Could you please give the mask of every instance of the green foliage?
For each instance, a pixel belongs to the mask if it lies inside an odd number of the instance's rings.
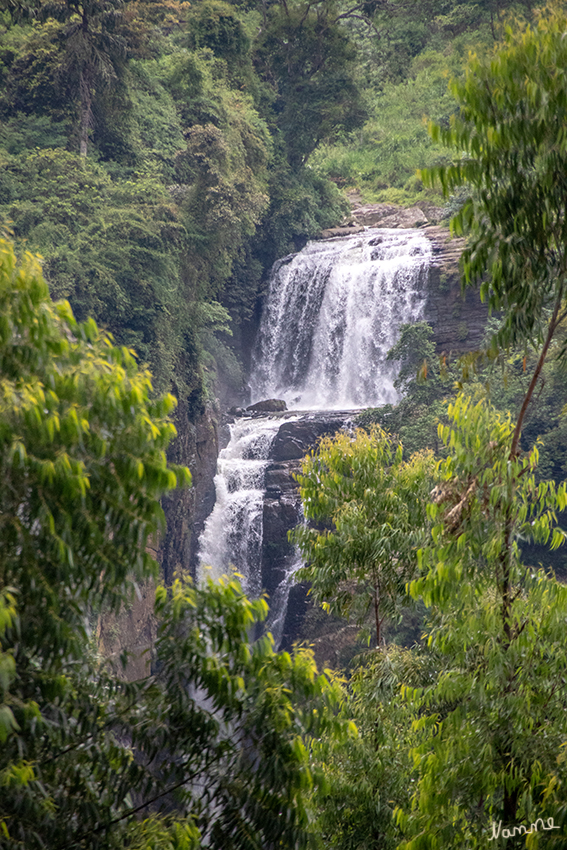
[[[323,141],[331,139],[341,130],[350,130],[360,125],[364,119],[365,113],[359,90],[352,73],[355,59],[355,49],[342,20],[348,17],[333,0],[320,0],[314,3],[301,0],[277,2],[264,7],[264,23],[255,50],[255,61],[262,74],[273,86],[274,94],[273,110],[275,122],[284,139],[288,161],[294,170],[305,163],[316,147]]]
[[[432,327],[427,322],[418,322],[411,325],[404,325],[401,329],[399,340],[388,353],[388,360],[395,361],[399,369],[394,386],[403,395],[398,405],[386,405],[380,408],[366,410],[357,417],[357,425],[367,429],[377,424],[402,443],[405,459],[411,457],[416,452],[431,448],[438,456],[442,449],[437,432],[438,423],[446,419],[445,398],[454,396],[455,380],[461,375],[455,363],[447,363],[445,358],[440,359],[435,352]]]
[[[103,169],[90,161],[83,163],[77,155],[58,150],[36,152],[7,160],[2,177],[1,199],[4,216],[12,221],[16,237],[42,252],[46,256],[45,269],[54,296],[70,299],[79,318],[83,320],[90,316],[110,330],[120,343],[134,346],[143,359],[155,366],[159,387],[169,386],[188,320],[179,266],[184,231],[176,208],[162,185],[153,178],[113,183]]]
[[[220,0],[205,0],[192,12],[189,22],[189,30],[192,46],[198,49],[205,47],[213,51],[215,55],[230,61],[245,57],[250,47],[250,43],[246,33],[244,24],[237,11],[233,6]]]
[[[271,202],[264,222],[260,230],[257,251],[264,266],[269,267],[277,258],[301,249],[305,245],[307,238],[315,236],[320,230],[334,224],[349,212],[349,205],[333,184],[323,179],[307,167],[296,174],[291,171],[288,165],[280,161],[274,168],[270,177],[269,189]]]
[[[426,523],[424,502],[433,470],[431,454],[415,456],[408,462],[403,462],[401,445],[396,447],[384,431],[377,427],[370,432],[358,431],[354,436],[343,434],[322,440],[316,452],[304,459],[301,474],[297,476],[306,519],[332,526],[324,531],[301,525],[292,534],[308,564],[299,573],[300,577],[311,582],[313,598],[331,613],[353,615],[358,622],[364,622],[369,612],[373,611],[377,644],[381,644],[381,627],[385,616],[394,616],[405,599],[405,585],[415,574],[417,567],[417,550],[423,539]]]
[[[436,138],[458,147],[455,166],[433,169],[448,193],[470,182],[474,191],[456,222],[473,230],[464,264],[470,278],[479,278],[493,308],[503,311],[491,353],[497,365],[470,358],[464,363],[477,398],[485,381],[500,406],[513,406],[515,418],[461,393],[448,408],[449,423],[438,426],[444,455],[428,512],[432,535],[420,553],[420,575],[410,583],[412,595],[429,606],[428,646],[438,661],[427,683],[402,683],[408,710],[415,712],[413,755],[416,785],[411,802],[398,803],[397,824],[402,834],[401,848],[484,848],[492,837],[503,848],[516,825],[525,833],[539,816],[565,823],[565,670],[564,621],[566,590],[553,575],[525,564],[521,548],[528,542],[559,548],[566,536],[556,523],[567,507],[566,484],[546,480],[538,469],[539,447],[530,443],[551,410],[554,438],[561,432],[559,408],[563,402],[564,311],[562,141],[561,119],[564,97],[561,74],[565,19],[560,13],[549,9],[533,30],[519,24],[489,61],[471,60],[466,79],[453,84],[463,110],[448,129],[438,129]],[[407,334],[396,354],[402,368],[401,383],[408,392],[409,409],[418,410],[441,400],[443,373],[427,368],[429,380],[423,385],[413,378],[428,344],[426,327]],[[331,810],[324,810],[322,823],[331,823],[336,846],[350,846]],[[450,9],[443,24],[457,27],[474,9],[463,9],[463,16]],[[523,845],[536,847],[540,839],[534,829]],[[500,350],[514,342],[526,347],[519,353]],[[550,835],[552,844],[565,845],[559,831]],[[358,815],[365,825],[368,801]],[[394,410],[390,412],[399,427],[403,420]],[[531,404],[537,391],[543,407]],[[552,456],[547,464],[563,463]]]
[[[164,526],[158,498],[179,481],[189,482],[187,469],[167,467],[164,451],[175,430],[166,417],[175,403],[170,395],[150,402],[150,374],[138,370],[130,350],[115,348],[93,321],[77,324],[67,302],[52,304],[37,261],[30,255],[19,265],[9,243],[2,242],[0,272],[1,321],[0,326],[0,460],[3,482],[0,512],[0,588],[2,595],[3,734],[9,736],[3,747],[0,772],[9,791],[3,792],[2,817],[18,820],[25,831],[29,816],[41,834],[42,820],[52,818],[58,809],[42,783],[41,762],[57,742],[98,720],[98,709],[82,711],[90,687],[84,677],[88,611],[104,603],[116,609],[133,591],[135,580],[155,574],[158,567],[146,550],[146,542]],[[98,782],[106,781],[106,770],[92,775],[84,790],[86,808]],[[73,771],[81,773],[83,760],[90,758],[87,747],[75,763]],[[114,744],[109,740],[106,757],[112,760]],[[76,710],[66,711],[69,700]]]
[[[439,429],[450,454],[440,467],[441,479],[429,510],[433,523],[431,544],[421,553],[426,574],[412,583],[411,591],[433,608],[428,644],[446,658],[446,668],[431,687],[409,690],[406,696],[420,707],[424,741],[413,751],[419,781],[411,810],[400,811],[397,819],[410,838],[400,846],[408,848],[485,847],[492,823],[530,823],[546,812],[544,789],[546,778],[563,772],[556,759],[566,734],[564,689],[559,685],[566,660],[562,633],[567,590],[552,577],[523,565],[518,545],[519,537],[560,545],[565,535],[556,526],[556,512],[567,507],[565,484],[557,487],[551,482],[536,483],[537,447],[520,459],[509,458],[514,426],[510,418],[495,413],[489,406],[460,396],[449,409],[451,425]]]
[[[389,353],[388,358],[397,362],[399,369],[396,387],[403,395],[398,404],[369,409],[358,415],[356,422],[359,427],[369,428],[376,423],[404,445],[404,458],[430,447],[438,458],[445,455],[446,450],[438,434],[438,424],[447,422],[446,405],[465,385],[469,393],[489,398],[495,409],[517,415],[520,411],[538,361],[537,351],[513,351],[489,357],[477,353],[449,360],[436,354],[433,342],[433,330],[429,324],[420,322],[402,327],[399,340]],[[559,482],[567,476],[565,453],[567,421],[563,413],[564,399],[565,365],[560,357],[565,331],[559,327],[556,340],[551,344],[548,360],[544,363],[535,391],[536,403],[527,408],[520,446],[526,450],[538,441],[539,447],[538,478],[552,478]],[[501,323],[497,320],[489,320],[485,341],[487,345]]]
[[[74,101],[69,95],[65,80],[60,78],[59,67],[60,60],[59,45],[63,25],[53,19],[43,24],[37,22],[32,26],[21,26],[3,27],[2,37],[1,68],[3,87],[3,95],[0,100],[1,110],[4,116],[33,115],[47,117],[56,122],[64,121],[71,122],[74,118]]]
[[[153,817],[145,819],[140,823],[132,824],[126,836],[126,846],[132,850],[197,850],[200,846],[200,832],[191,819]]]
[[[180,199],[181,208],[187,224],[189,242],[197,255],[193,274],[208,277],[200,284],[208,283],[208,291],[204,288],[204,294],[218,296],[230,277],[234,259],[247,238],[252,237],[268,204],[267,185],[267,165],[269,157],[269,143],[265,126],[246,97],[227,91],[218,107],[217,125],[212,123],[199,124],[186,131],[186,150],[178,153],[176,160],[176,177],[185,188]]]
[[[135,578],[154,573],[157,566],[144,550],[144,542],[162,527],[163,517],[157,501],[162,493],[187,479],[186,470],[167,468],[164,451],[175,430],[166,417],[175,404],[171,396],[150,402],[151,383],[148,372],[138,370],[130,350],[116,348],[92,321],[78,325],[67,302],[52,305],[37,262],[29,254],[19,267],[9,244],[2,242],[1,286],[0,365],[2,377],[1,419],[3,489],[0,531],[3,543],[0,565],[2,586],[16,592],[20,634],[28,647],[52,653],[55,664],[63,648],[80,654],[84,636],[83,607],[94,592],[115,607],[123,598],[123,588]],[[69,595],[61,597],[61,585],[69,588]]]
[[[325,677],[318,675],[310,652],[304,650],[294,655],[273,652],[271,637],[266,636],[251,646],[247,632],[268,613],[264,600],[249,601],[244,598],[236,581],[221,582],[202,588],[174,584],[169,616],[158,640],[157,651],[166,668],[165,678],[170,701],[186,703],[194,711],[194,697],[187,692],[187,678],[210,696],[210,717],[216,722],[212,739],[223,754],[222,763],[213,767],[202,786],[202,792],[209,805],[207,833],[213,847],[293,846],[306,847],[309,818],[305,805],[305,795],[324,781],[321,772],[311,766],[306,742],[323,734],[341,739],[352,732],[352,725],[335,716],[339,692]],[[181,724],[184,735],[191,734],[189,725]],[[157,612],[167,597],[162,590]]]
[[[355,188],[368,200],[388,203],[438,205],[441,199],[438,190],[424,184],[415,174],[416,170],[446,163],[447,156],[440,144],[427,138],[426,125],[429,119],[446,127],[456,106],[447,89],[447,76],[460,76],[469,51],[494,44],[511,12],[531,15],[533,6],[529,0],[470,3],[441,0],[405,0],[397,3],[366,2],[362,8],[372,17],[373,29],[354,24],[350,33],[357,47],[358,58],[355,77],[357,83],[364,91],[369,117],[360,131],[343,135],[331,144],[322,146],[314,155],[312,163],[321,173],[329,176],[340,185]]]
[[[11,705],[13,698],[10,694],[10,687],[15,677],[15,663],[12,651],[0,649],[0,743],[4,744],[9,737],[17,732],[19,728]],[[12,589],[2,588],[0,598],[0,647],[4,645],[6,632],[15,628],[17,621],[17,612],[15,596]]]
[[[93,122],[93,97],[105,87],[117,83],[122,73],[126,56],[127,40],[119,25],[121,0],[87,0],[81,3],[74,0],[50,0],[36,3],[14,2],[10,10],[14,20],[29,18],[47,22],[46,26],[38,29],[44,37],[50,61],[48,68],[57,95],[64,100],[66,95],[77,108],[78,116],[76,131],[78,138],[80,155],[86,158],[89,132]],[[40,64],[39,73],[44,73]]]
[[[15,3],[0,21],[0,165],[0,218],[12,223],[17,239],[45,256],[45,270],[53,295],[68,297],[80,320],[90,314],[123,344],[132,345],[152,367],[159,389],[174,387],[178,396],[203,395],[203,378],[212,390],[219,374],[236,389],[243,384],[238,352],[242,326],[253,314],[262,276],[272,261],[342,216],[348,207],[331,184],[296,165],[290,166],[289,148],[297,139],[291,128],[284,139],[277,115],[298,92],[284,80],[281,93],[268,65],[252,65],[265,33],[260,12],[216,1],[195,6],[170,0],[155,3],[94,0],[88,3]],[[353,65],[348,34],[330,1],[318,5],[318,40],[328,70]],[[335,96],[326,106],[322,99],[331,78],[321,70],[313,89],[302,94],[303,109],[317,114],[327,136],[342,123],[342,109]],[[212,335],[200,323],[204,306],[213,300],[228,310],[238,332],[232,339],[222,332]],[[80,168],[70,151],[78,150],[84,157],[90,155]],[[333,30],[326,45],[325,25]],[[309,137],[310,150],[319,140]],[[304,25],[311,32],[313,20]]]
[[[67,138],[67,126],[62,122],[55,122],[48,116],[34,114],[30,115],[20,112],[3,123],[0,129],[0,145],[10,154],[18,155],[31,148],[51,148],[64,146]]]
[[[413,706],[401,698],[400,687],[426,686],[436,678],[436,660],[433,654],[423,649],[397,649],[390,646],[387,651],[368,653],[362,656],[345,689],[344,713],[355,721],[359,734],[344,741],[323,741],[315,754],[324,766],[328,785],[315,799],[319,816],[317,824],[325,846],[338,850],[394,850],[399,838],[393,813],[395,806],[408,805],[410,800],[412,764],[410,749],[420,740],[413,727],[416,714]]]
[[[528,450],[531,444],[539,443],[539,459],[536,475],[540,478],[554,478],[558,483],[567,477],[566,458],[564,449],[567,424],[563,411],[564,404],[565,364],[560,356],[565,332],[560,327],[555,341],[551,344],[548,357],[542,368],[534,393],[534,403],[528,407],[525,415],[520,444],[523,450]],[[537,351],[528,351],[525,355],[520,348],[479,365],[474,379],[483,384],[484,388],[496,409],[503,411],[511,410],[516,416],[520,411],[538,361]]]
[[[0,465],[4,484],[0,507],[0,829],[6,850],[38,850],[43,847],[138,848],[170,847],[187,850],[201,846],[250,850],[259,846],[309,846],[310,824],[304,798],[323,784],[323,772],[310,764],[309,742],[324,735],[341,740],[353,730],[337,713],[338,689],[316,671],[310,652],[276,654],[270,635],[252,644],[248,635],[268,614],[265,600],[247,601],[236,580],[196,588],[181,579],[156,591],[157,636],[153,667],[157,672],[128,684],[119,670],[97,657],[88,637],[96,614],[130,600],[136,582],[155,575],[157,567],[147,547],[163,526],[159,496],[191,478],[186,468],[167,466],[165,449],[175,430],[166,417],[175,404],[171,396],[150,400],[150,373],[138,370],[130,350],[115,347],[92,320],[79,325],[66,301],[53,305],[35,259],[30,255],[19,265],[10,246],[3,242],[0,284]]]
[[[448,60],[440,53],[426,52],[413,62],[411,76],[403,82],[382,84],[373,99],[369,119],[360,131],[342,138],[334,144],[321,146],[313,155],[312,163],[318,172],[332,178],[340,185],[355,186],[363,191],[368,200],[406,204],[426,201],[439,203],[439,194],[425,189],[415,175],[417,168],[437,164],[443,157],[443,149],[428,137],[425,116],[435,116],[436,121],[446,121],[454,109],[454,101],[447,89]]]
[[[127,685],[111,672],[85,659],[81,677],[76,666],[51,685],[53,703],[40,707],[50,720],[26,735],[27,763],[7,764],[0,814],[8,831],[6,848],[54,846],[150,848],[168,846],[184,850],[205,845],[216,849],[282,845],[300,848],[310,846],[310,818],[304,803],[308,794],[324,787],[323,771],[309,762],[309,741],[320,736],[339,741],[354,731],[351,723],[336,716],[339,689],[317,673],[310,652],[275,654],[269,635],[251,645],[247,633],[266,617],[267,607],[263,600],[247,601],[237,581],[222,581],[198,588],[178,579],[169,592],[161,586],[156,592],[156,614],[159,622],[154,664],[159,673]],[[151,820],[137,821],[137,812],[154,810]]]
[[[452,90],[462,110],[453,120],[449,128],[431,127],[433,138],[456,149],[457,159],[453,165],[434,168],[422,175],[425,180],[439,180],[446,194],[467,183],[475,191],[455,217],[452,226],[457,232],[470,231],[469,243],[462,257],[466,282],[483,279],[480,292],[492,310],[504,310],[504,320],[496,337],[498,344],[550,340],[564,315],[566,263],[564,248],[567,233],[564,134],[566,101],[564,80],[555,71],[566,63],[565,14],[550,9],[540,16],[534,29],[517,22],[506,30],[506,40],[489,59],[470,59],[465,79],[452,82]]]

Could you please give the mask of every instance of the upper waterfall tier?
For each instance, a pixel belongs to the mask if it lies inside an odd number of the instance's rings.
[[[348,409],[396,402],[399,398],[394,386],[396,366],[386,360],[387,352],[396,342],[400,326],[422,319],[426,298],[427,276],[432,254],[431,242],[418,231],[370,229],[361,234],[324,241],[311,242],[300,252],[278,261],[273,267],[253,359],[251,379],[252,401],[271,397],[284,398],[291,409]]]

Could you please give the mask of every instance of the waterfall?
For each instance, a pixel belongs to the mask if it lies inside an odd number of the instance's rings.
[[[399,398],[393,385],[396,375],[396,366],[385,359],[389,350],[395,343],[400,325],[421,319],[425,305],[427,274],[432,252],[430,240],[418,231],[368,230],[364,234],[310,243],[299,253],[283,259],[274,265],[253,358],[251,385],[253,400],[272,397],[285,399],[289,407],[295,409],[348,409],[394,403]]]
[[[302,560],[299,552],[297,548],[290,560],[286,574],[275,590],[270,599],[270,608],[268,618],[266,624],[266,630],[272,634],[276,648],[279,647],[283,636],[289,596],[296,572],[302,567]]]
[[[362,234],[309,243],[300,253],[280,259],[273,267],[253,356],[250,383],[253,401],[268,398],[283,398],[293,411],[347,410],[396,402],[399,398],[394,386],[396,365],[386,360],[389,349],[397,342],[400,325],[422,319],[425,306],[428,269],[432,253],[430,240],[417,230],[367,230]],[[215,480],[216,503],[201,535],[199,579],[209,574],[216,578],[233,568],[242,575],[245,593],[256,598],[262,591],[262,566],[264,479],[272,446],[283,420],[279,417],[243,418],[230,425],[230,443],[220,452]],[[296,555],[290,556],[285,576],[272,594],[269,625],[277,645],[283,632],[286,606],[293,575],[300,565]]]
[[[214,482],[216,495],[214,508],[207,520],[200,541],[200,579],[208,575],[215,579],[228,572],[231,566],[243,577],[243,588],[250,597],[258,597],[261,592],[261,565],[263,534],[262,521],[264,490],[264,473],[269,461],[269,450],[280,426],[280,421],[268,418],[240,420],[230,425],[230,440],[227,447],[220,452]]]

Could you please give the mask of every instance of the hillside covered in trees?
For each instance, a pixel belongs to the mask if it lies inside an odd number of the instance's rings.
[[[447,850],[567,845],[567,650],[565,642],[567,590],[540,552],[559,552],[567,539],[565,384],[567,301],[566,17],[562,3],[537,11],[528,3],[395,0],[242,3],[93,0],[2,0],[0,15],[0,565],[0,847],[9,850],[200,850]],[[160,499],[191,484],[190,470],[169,460],[176,402],[194,418],[219,395],[241,392],[257,300],[270,264],[348,213],[347,191],[369,200],[436,205],[467,240],[462,259],[464,285],[479,287],[492,311],[484,348],[457,364],[436,357],[428,325],[406,326],[390,357],[398,362],[401,404],[362,413],[358,430],[321,441],[297,475],[307,521],[295,534],[315,602],[325,611],[371,629],[372,640],[347,671],[318,671],[309,646],[278,653],[262,628],[268,610],[264,598],[247,600],[236,576],[195,584],[184,574],[162,587],[153,548],[165,525]],[[101,614],[118,614],[148,581],[156,581],[153,645],[143,675],[131,683],[118,659],[105,659],[98,636]],[[408,641],[394,626],[409,615]]]
[[[460,73],[469,46],[493,43],[508,12],[530,13],[530,4],[451,2],[446,0],[355,3],[320,2],[226,3],[218,0],[190,3],[115,0],[7,2],[0,18],[0,218],[22,246],[41,253],[52,296],[69,298],[79,320],[91,316],[150,365],[159,389],[171,389],[197,410],[207,393],[217,394],[216,378],[236,392],[242,387],[242,351],[247,349],[246,332],[266,270],[276,258],[298,248],[321,228],[337,223],[349,208],[338,187],[362,191],[366,198],[406,203],[427,197],[439,204],[438,192],[425,193],[414,170],[443,159],[443,152],[427,138],[426,119],[447,122],[455,107],[446,85],[449,73]]]

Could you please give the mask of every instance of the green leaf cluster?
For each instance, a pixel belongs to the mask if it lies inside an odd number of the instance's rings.
[[[433,493],[431,542],[421,553],[424,575],[411,584],[412,596],[421,596],[432,609],[428,644],[442,657],[444,669],[430,687],[407,690],[406,697],[419,707],[421,716],[415,727],[423,730],[424,739],[413,751],[418,783],[411,808],[398,812],[398,822],[408,837],[401,847],[485,847],[492,823],[530,823],[540,816],[548,816],[544,789],[551,776],[563,776],[556,760],[566,735],[563,672],[566,662],[563,637],[566,588],[553,577],[523,564],[518,544],[520,538],[549,542],[553,548],[564,542],[564,533],[556,526],[557,514],[567,506],[566,483],[536,482],[537,447],[520,459],[509,458],[515,424],[482,402],[475,404],[462,394],[449,409],[451,425],[439,428],[450,453],[440,466],[441,480]]]
[[[324,740],[314,754],[324,767],[328,783],[314,798],[318,817],[317,824],[325,846],[340,850],[394,850],[400,838],[393,813],[395,805],[409,805],[412,789],[412,761],[410,750],[419,741],[420,735],[412,726],[417,714],[413,706],[401,697],[400,686],[424,686],[434,679],[436,671],[436,657],[426,650],[402,649],[391,646],[387,652],[363,654],[344,688],[343,713],[354,720],[359,734],[342,741]]]
[[[194,6],[174,0],[152,3],[93,0],[83,4],[58,2],[12,3],[0,22],[0,218],[10,225],[19,244],[43,254],[47,279],[55,297],[67,297],[81,321],[90,314],[122,344],[133,346],[152,368],[159,390],[174,389],[177,396],[192,398],[192,415],[198,412],[206,392],[223,383],[240,392],[243,382],[240,354],[247,323],[253,315],[263,274],[277,257],[296,248],[323,227],[334,224],[346,211],[345,202],[331,184],[305,168],[307,157],[319,143],[356,118],[361,109],[359,89],[350,80],[356,57],[342,11],[330,0],[307,6],[240,7],[216,0]],[[209,303],[219,303],[231,316],[233,335],[201,322]]]
[[[409,461],[403,461],[402,449],[377,425],[370,433],[361,430],[323,439],[316,450],[303,460],[301,474],[297,476],[305,517],[317,524],[299,526],[292,534],[308,564],[300,572],[300,577],[310,581],[313,598],[330,612],[352,616],[358,622],[364,622],[369,612],[373,614],[377,645],[381,644],[381,629],[384,618],[395,616],[406,598],[405,585],[416,573],[418,552],[426,527],[425,502],[434,468],[432,453],[417,454]]]
[[[445,0],[400,0],[392,3],[369,2],[362,5],[372,22],[371,28],[355,20],[351,24],[351,33],[357,49],[355,80],[364,91],[368,118],[360,129],[339,134],[332,142],[323,144],[314,154],[312,161],[319,173],[330,176],[339,185],[362,194],[365,201],[407,205],[417,204],[436,221],[451,215],[450,204],[460,204],[460,198],[452,198],[444,210],[439,190],[424,183],[417,170],[446,164],[449,159],[440,142],[427,137],[427,123],[431,121],[443,127],[448,126],[455,104],[447,85],[448,78],[462,76],[469,51],[490,48],[496,43],[513,15],[532,18],[534,5],[526,0],[507,0],[472,2]]]
[[[262,846],[308,847],[313,838],[307,796],[324,785],[324,773],[310,762],[310,742],[324,736],[340,741],[354,730],[338,713],[339,689],[318,672],[309,651],[275,654],[270,634],[253,643],[248,636],[267,615],[265,600],[248,601],[236,579],[196,587],[182,578],[155,591],[156,641],[144,675],[134,682],[126,681],[122,665],[99,657],[95,638],[98,616],[130,601],[138,583],[155,577],[158,569],[149,549],[164,526],[159,498],[176,486],[190,484],[189,470],[167,464],[165,451],[176,430],[167,417],[175,405],[171,395],[153,399],[149,372],[138,368],[131,350],[115,346],[92,319],[79,324],[66,301],[52,303],[37,259],[29,254],[19,263],[10,244],[3,242],[0,258],[0,466],[3,482],[0,504],[0,832],[6,850],[52,847],[196,850],[200,846],[249,850]]]
[[[497,343],[507,345],[525,341],[544,342],[549,328],[555,329],[565,316],[564,307],[566,264],[564,248],[567,232],[565,208],[565,114],[567,99],[561,68],[565,65],[565,13],[550,8],[540,15],[535,28],[517,22],[506,30],[505,41],[490,58],[471,58],[464,79],[452,81],[452,91],[460,105],[460,114],[453,117],[449,128],[431,127],[433,137],[456,149],[457,159],[453,165],[434,168],[422,175],[428,181],[439,180],[446,195],[465,183],[474,191],[452,222],[453,231],[471,233],[462,259],[466,282],[483,279],[479,292],[493,310],[504,310],[504,320],[497,335]]]

